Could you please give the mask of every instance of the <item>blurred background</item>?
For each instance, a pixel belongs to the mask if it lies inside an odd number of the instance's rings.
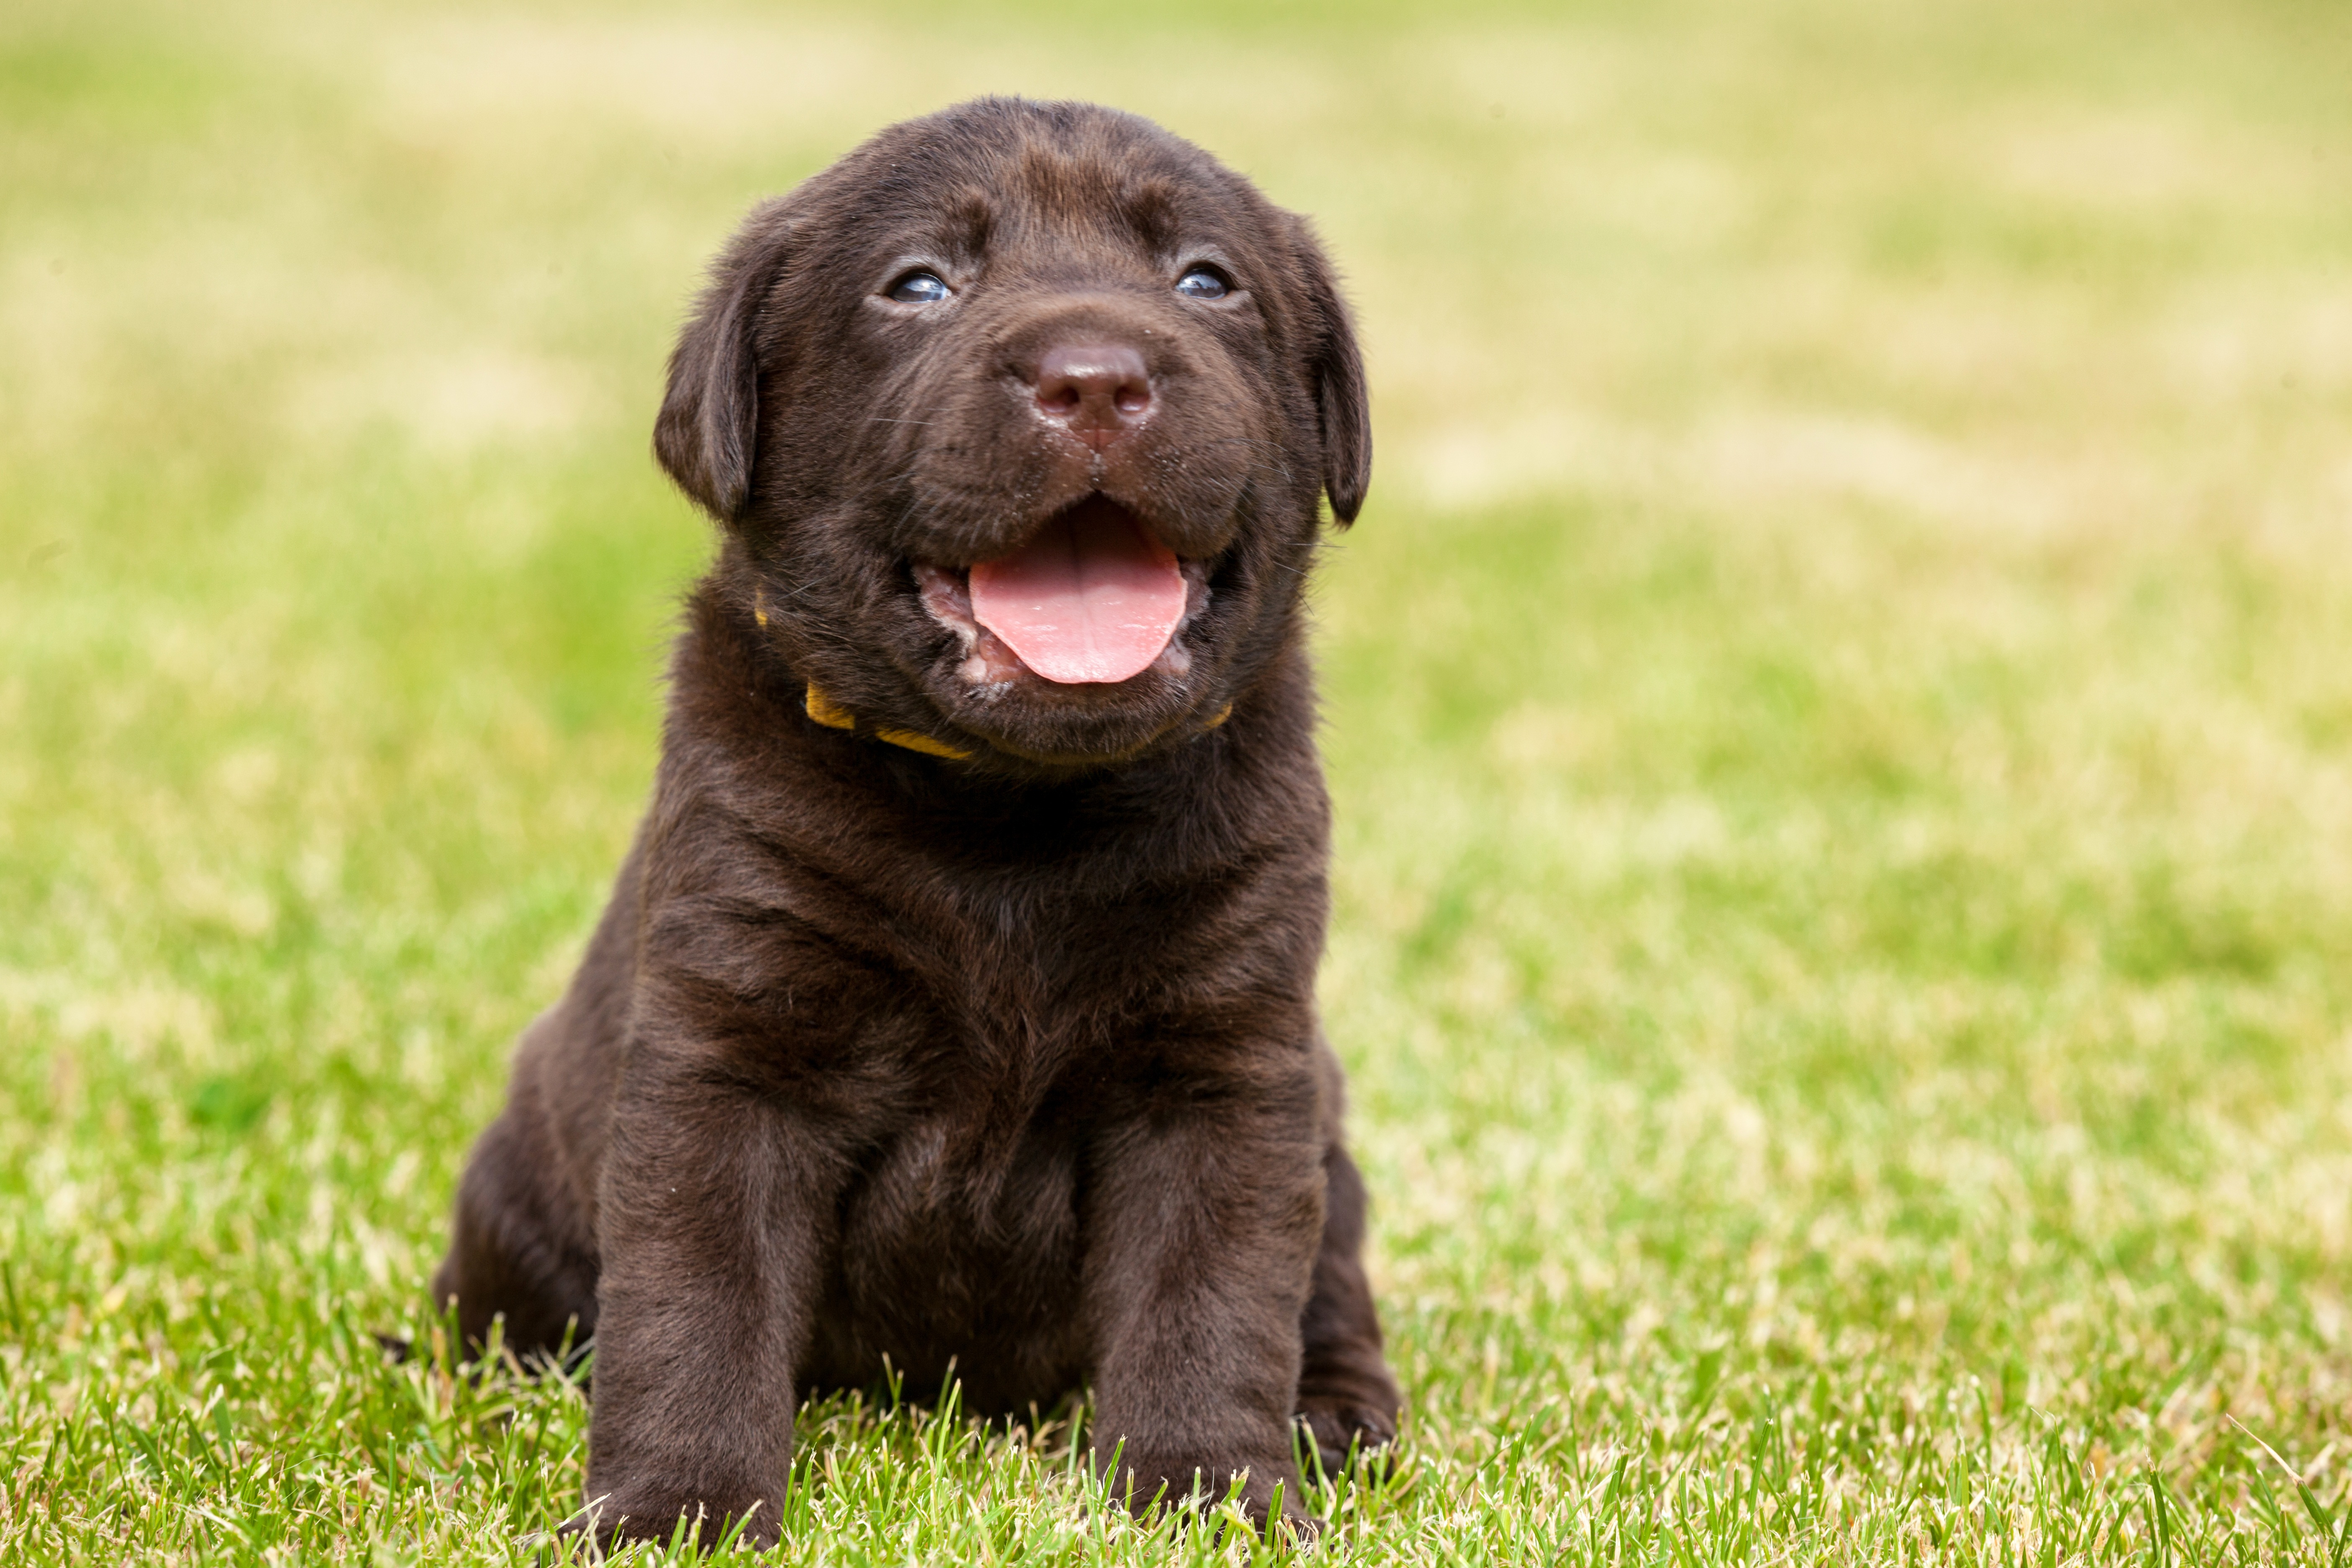
[[[1376,1273],[1413,1405],[1409,1485],[1359,1502],[1361,1552],[1407,1558],[1438,1540],[1532,1551],[1516,1529],[1684,1530],[1706,1551],[2133,1552],[2161,1541],[2319,1552],[2352,1405],[2352,10],[2333,0],[1661,0],[1076,7],[11,2],[0,20],[0,1540],[104,1561],[110,1529],[154,1552],[374,1540],[480,1552],[497,1519],[561,1517],[578,1459],[511,1460],[449,1389],[375,1363],[364,1330],[412,1327],[466,1142],[497,1108],[512,1035],[564,983],[640,808],[654,761],[663,643],[711,538],[646,455],[665,354],[704,264],[742,213],[891,121],[982,91],[1101,100],[1159,119],[1314,218],[1349,280],[1372,373],[1378,457],[1370,507],[1330,550],[1316,601],[1339,842],[1327,1006],[1374,1197]],[[577,1438],[577,1405],[528,1387],[505,1396]]]

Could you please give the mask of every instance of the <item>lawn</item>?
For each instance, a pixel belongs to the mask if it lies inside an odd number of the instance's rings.
[[[2352,1562],[2352,10],[2336,0],[1554,0],[1550,5],[854,7],[10,1],[0,46],[0,1562],[529,1563],[577,1498],[587,1405],[570,1384],[384,1362],[373,1333],[434,1334],[422,1297],[465,1146],[499,1104],[509,1042],[573,964],[649,783],[664,638],[710,538],[646,453],[665,352],[702,264],[742,211],[891,120],[984,89],[1101,99],[1152,114],[1318,218],[1362,315],[1381,450],[1370,505],[1328,553],[1316,602],[1339,847],[1326,1004],[1374,1205],[1373,1267],[1411,1412],[1392,1473],[1329,1489],[1319,1558],[1352,1563]],[[1070,1414],[1011,1431],[873,1400],[806,1410],[784,1562],[1286,1561],[1294,1548],[1205,1523],[1140,1531],[1104,1507],[1072,1465]]]

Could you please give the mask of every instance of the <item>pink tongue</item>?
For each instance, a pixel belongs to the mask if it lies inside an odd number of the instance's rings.
[[[1032,671],[1058,683],[1109,683],[1126,680],[1146,668],[1167,646],[1186,607],[1187,588],[1176,558],[1122,507],[1097,496],[1053,520],[1023,548],[1008,555],[973,565],[969,575],[973,618],[1004,641]]]

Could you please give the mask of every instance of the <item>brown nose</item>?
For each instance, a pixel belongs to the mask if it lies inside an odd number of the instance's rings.
[[[1144,424],[1152,407],[1152,392],[1148,370],[1139,351],[1123,345],[1065,345],[1048,349],[1040,358],[1034,384],[1035,405],[1047,420],[1063,427],[1099,450]]]

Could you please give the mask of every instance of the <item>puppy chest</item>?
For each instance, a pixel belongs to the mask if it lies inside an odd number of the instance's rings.
[[[849,1300],[864,1313],[935,1332],[976,1331],[1018,1320],[1066,1312],[1075,1292],[1081,1254],[1082,1149],[1075,1129],[1053,1120],[1011,1128],[995,1126],[984,1115],[930,1119],[885,1143],[846,1195],[841,1216],[841,1279]]]

